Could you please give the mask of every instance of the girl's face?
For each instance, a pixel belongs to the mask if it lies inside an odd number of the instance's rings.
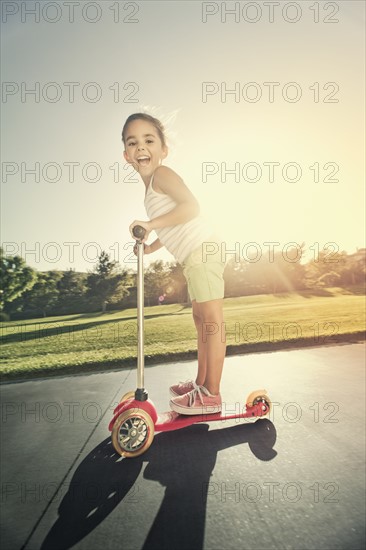
[[[124,157],[127,162],[133,165],[136,171],[140,173],[141,177],[147,177],[151,176],[155,169],[160,165],[162,160],[167,156],[168,151],[166,146],[163,146],[157,131],[153,124],[142,119],[138,119],[131,122],[127,127],[125,135],[125,146]]]

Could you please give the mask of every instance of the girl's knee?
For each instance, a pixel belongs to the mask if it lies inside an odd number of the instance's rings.
[[[213,301],[202,302],[200,305],[200,318],[202,322],[221,322],[223,318],[223,307],[222,300],[211,300]]]

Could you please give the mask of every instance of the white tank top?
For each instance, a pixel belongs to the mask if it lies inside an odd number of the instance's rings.
[[[155,229],[156,234],[161,242],[176,259],[178,262],[183,263],[191,252],[201,246],[203,242],[212,240],[213,231],[200,215],[187,222],[172,226]],[[165,194],[156,192],[152,186],[154,175],[153,174],[146,192],[144,203],[147,214],[150,220],[169,212],[178,205],[170,196]]]

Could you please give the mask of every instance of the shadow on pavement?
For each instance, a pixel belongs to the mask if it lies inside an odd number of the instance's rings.
[[[223,429],[209,430],[208,424],[199,424],[177,431],[157,434],[152,445],[146,453],[133,459],[124,459],[115,452],[109,437],[89,453],[76,470],[58,510],[59,517],[48,533],[40,550],[69,549],[96,528],[118,505],[131,490],[146,462],[143,478],[159,482],[166,489],[162,503],[143,545],[143,550],[154,549],[185,550],[190,547],[198,550],[203,547],[205,524],[207,496],[214,493],[217,484],[209,482],[220,450],[247,443],[255,456],[262,461],[272,460],[277,454],[273,447],[276,440],[275,426],[266,418],[250,424],[241,424]],[[135,530],[143,526],[144,505],[142,501],[139,516],[134,524]],[[131,537],[131,523],[126,522],[126,538]],[[245,472],[245,449],[241,458]],[[123,522],[121,517],[120,529]]]

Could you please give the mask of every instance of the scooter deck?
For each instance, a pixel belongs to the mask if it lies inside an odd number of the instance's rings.
[[[146,411],[150,416],[154,424],[154,431],[157,432],[171,431],[179,429],[198,423],[204,423],[216,421],[222,421],[245,418],[259,418],[265,416],[269,413],[270,405],[261,401],[256,402],[252,405],[244,405],[241,413],[239,410],[234,414],[230,414],[230,409],[225,412],[211,413],[206,413],[199,415],[183,415],[171,410],[163,413],[158,414],[152,402],[149,400],[141,402],[135,400],[133,396],[120,402],[114,410],[114,415],[109,424],[109,430],[112,431],[115,422],[121,413],[125,413],[130,410],[132,412],[141,409]]]
[[[257,404],[250,407],[246,407],[242,413],[229,415],[220,413],[196,415],[185,415],[179,414],[173,411],[169,411],[159,414],[157,421],[155,424],[155,432],[162,432],[175,430],[189,426],[198,423],[217,421],[223,421],[241,418],[252,418],[264,416],[267,413],[263,411],[261,404]]]

